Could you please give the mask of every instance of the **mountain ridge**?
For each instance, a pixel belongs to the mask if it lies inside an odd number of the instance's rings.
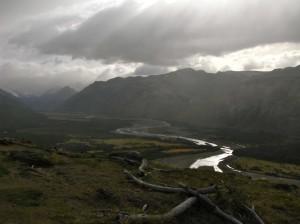
[[[39,112],[43,111],[44,112],[51,111],[55,110],[55,108],[59,107],[62,103],[72,96],[78,92],[72,88],[68,86],[58,89],[52,89],[47,91],[43,94],[40,96],[24,96],[19,98],[28,106],[34,110]]]
[[[185,69],[161,75],[142,77],[116,78],[105,82],[95,82],[65,102],[59,111],[72,112],[80,112],[118,116],[159,119],[180,122],[200,128],[234,128],[248,130],[278,132],[287,134],[295,132],[299,127],[291,122],[292,118],[298,120],[297,115],[300,111],[300,104],[299,100],[300,92],[300,66],[267,72],[232,72],[208,73],[191,69]]]

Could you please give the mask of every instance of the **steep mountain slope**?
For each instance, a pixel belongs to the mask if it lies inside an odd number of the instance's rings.
[[[180,122],[200,128],[206,127],[213,128],[230,128],[253,131],[265,131],[289,134],[295,134],[300,131],[300,67],[283,69],[268,72],[222,72],[215,74],[211,74],[190,69],[186,69],[159,76],[125,78],[118,78],[103,82],[95,82],[78,94],[66,101],[61,110],[65,111],[94,113],[115,116],[149,118]]]
[[[76,94],[75,90],[71,88],[66,86],[66,87],[56,90],[51,90],[40,96],[25,96],[21,97],[21,100],[27,105],[31,108],[36,111],[52,111],[56,108],[58,107],[64,102],[72,96]]]
[[[29,126],[36,124],[42,120],[43,116],[32,111],[20,102],[17,98],[10,94],[2,90],[0,90],[0,129],[13,129],[13,128]]]
[[[229,121],[228,125],[243,127],[249,126],[250,128],[254,128],[262,130],[277,131],[286,134],[294,133],[296,136],[300,131],[300,67],[276,70],[257,77],[253,77],[249,80],[243,83],[235,93],[238,94],[234,99],[237,105],[233,107],[224,116]]]

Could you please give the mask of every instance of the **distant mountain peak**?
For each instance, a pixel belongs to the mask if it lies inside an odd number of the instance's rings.
[[[69,97],[75,94],[77,91],[72,88],[68,86],[66,86],[62,88],[55,93],[56,94],[63,94],[68,96],[66,97]]]
[[[69,86],[66,86],[62,88],[61,87],[60,91],[69,91],[76,92],[74,89]]]
[[[49,90],[42,95],[40,96],[24,97],[22,98],[23,102],[29,106],[33,109],[37,111],[51,111],[62,104],[65,101],[70,98],[78,92],[72,88],[68,86],[66,86],[59,89],[53,89]]]
[[[179,69],[176,71],[183,72],[195,72],[196,70],[192,68],[181,68],[183,69]]]

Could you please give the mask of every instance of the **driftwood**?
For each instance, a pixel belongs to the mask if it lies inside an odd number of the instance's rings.
[[[124,173],[136,183],[146,188],[161,192],[170,193],[185,193],[185,194],[189,193],[192,195],[196,195],[200,193],[203,194],[213,193],[216,192],[216,187],[214,186],[210,186],[206,188],[196,189],[198,190],[193,190],[193,193],[191,193],[192,191],[191,189],[188,193],[187,190],[187,189],[183,187],[173,187],[157,185],[149,183],[146,182],[136,177],[128,171],[124,169]]]
[[[215,190],[216,190],[214,186],[203,189],[196,189],[198,190],[191,189],[187,187],[183,187],[179,188],[162,186],[149,183],[146,182],[136,177],[129,172],[129,171],[125,170],[124,172],[135,182],[140,185],[144,187],[162,192],[171,193],[184,193],[190,195],[197,198],[199,202],[209,210],[215,214],[222,219],[231,223],[236,224],[241,224],[243,223],[232,216],[228,214],[223,211],[216,205],[206,196],[204,194],[215,192]],[[146,216],[144,216],[144,220]],[[151,218],[154,216],[150,216]]]
[[[264,224],[264,222],[258,214],[256,213],[255,208],[252,204],[252,208],[248,207],[249,206],[244,205],[244,207],[249,213],[253,218],[255,221],[255,223],[260,224]]]
[[[200,193],[198,193],[197,196],[198,199],[201,205],[202,203],[206,208],[219,217],[223,220],[224,220],[230,223],[237,224],[242,224],[242,222],[237,219],[231,215],[230,215],[226,213],[222,210],[210,200],[207,196]],[[195,192],[196,191],[187,189],[187,191],[191,193],[191,194],[195,194]]]
[[[140,177],[141,176],[146,176],[147,173],[146,170],[150,170],[160,172],[168,173],[172,172],[177,171],[177,169],[173,169],[169,170],[156,168],[154,167],[150,167],[147,159],[143,159],[129,158],[126,153],[122,154],[114,153],[114,154],[112,153],[108,155],[111,159],[115,160],[131,165],[139,165],[139,169],[138,167]]]
[[[198,203],[227,223],[238,224],[244,224],[233,216],[225,212],[210,200],[210,198],[205,194],[215,193],[217,189],[215,185],[204,188],[198,189],[190,188],[182,184],[178,187],[173,187],[154,184],[145,181],[135,176],[130,172],[128,170],[124,170],[124,172],[132,181],[141,186],[152,190],[167,193],[178,193],[187,195],[189,197],[184,201],[172,209],[168,212],[164,214],[153,215],[143,214],[129,215],[131,214],[120,212],[118,215],[120,223],[128,223],[135,222],[140,223],[160,221],[164,222],[175,218],[183,213],[190,208],[195,204]],[[159,169],[148,167],[150,165],[146,159],[143,159],[138,168],[138,172],[139,176],[146,176],[147,172],[147,169],[151,170],[160,171]],[[257,224],[264,224],[263,220],[259,217],[254,208],[255,207],[250,208],[244,205],[245,208],[251,215]],[[115,157],[113,158],[127,162],[131,162],[131,164],[136,164],[139,162],[135,160],[131,161],[125,161],[129,158]],[[143,208],[144,213],[146,209]],[[147,205],[145,208],[149,207]]]
[[[174,172],[180,170],[175,168],[171,169],[167,169],[169,170],[165,169],[161,169],[153,167],[150,167],[151,170],[164,173],[169,173]]]
[[[147,174],[146,168],[147,169],[149,164],[148,161],[149,160],[143,159],[141,164],[138,169],[139,171],[139,176],[146,176]]]
[[[182,214],[189,209],[195,204],[197,203],[198,199],[197,197],[190,197],[172,209],[168,212],[164,214],[157,215],[153,215],[141,214],[133,215],[119,214],[119,219],[120,223],[124,223],[139,222],[143,223],[146,222],[163,221],[166,221],[171,220]]]

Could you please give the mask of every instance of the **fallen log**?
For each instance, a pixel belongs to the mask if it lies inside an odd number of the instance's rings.
[[[215,186],[202,189],[198,189],[196,190],[186,187],[179,188],[173,187],[167,187],[148,183],[136,177],[129,172],[129,171],[125,170],[124,172],[135,182],[141,186],[162,192],[171,193],[184,193],[198,198],[199,202],[203,204],[206,208],[219,217],[224,220],[229,222],[233,224],[241,224],[243,223],[234,217],[228,214],[223,211],[216,205],[206,196],[204,194],[215,192],[216,191]]]
[[[163,222],[168,221],[173,219],[177,217],[182,214],[193,206],[198,201],[198,197],[190,197],[172,209],[168,212],[164,214],[154,215],[141,214],[133,215],[119,214],[119,222],[122,223],[127,223],[138,222],[145,223],[143,222],[165,221]]]
[[[249,206],[244,205],[245,208],[253,218],[257,224],[264,224],[264,222],[260,216],[256,213],[255,208],[252,204],[252,208],[248,207]]]
[[[163,186],[149,183],[142,180],[136,177],[128,171],[124,169],[124,173],[127,174],[128,177],[141,186],[157,191],[167,193],[191,193],[191,191],[189,192],[187,192],[186,188],[180,187],[175,187]],[[200,194],[198,193],[205,194],[212,193],[216,192],[216,186],[208,186],[210,187],[194,190],[194,194]],[[192,193],[191,195],[193,195]]]
[[[233,224],[243,224],[243,223],[231,215],[230,215],[226,213],[222,210],[216,205],[206,196],[202,194],[198,194],[197,197],[200,203],[201,204],[202,204],[209,210],[223,220]]]
[[[231,215],[230,215],[226,213],[222,210],[207,197],[207,196],[187,187],[186,188],[186,192],[190,193],[192,195],[196,196],[198,199],[200,204],[203,204],[204,208],[205,207],[220,218],[230,223],[237,224],[242,224],[242,222],[237,219]]]
[[[146,168],[147,169],[149,164],[148,161],[149,160],[143,159],[141,164],[138,169],[139,171],[139,176],[146,176],[147,174]]]
[[[161,169],[153,167],[150,167],[151,170],[164,173],[169,173],[178,171],[179,169],[174,168],[172,169],[167,170],[165,169]]]

